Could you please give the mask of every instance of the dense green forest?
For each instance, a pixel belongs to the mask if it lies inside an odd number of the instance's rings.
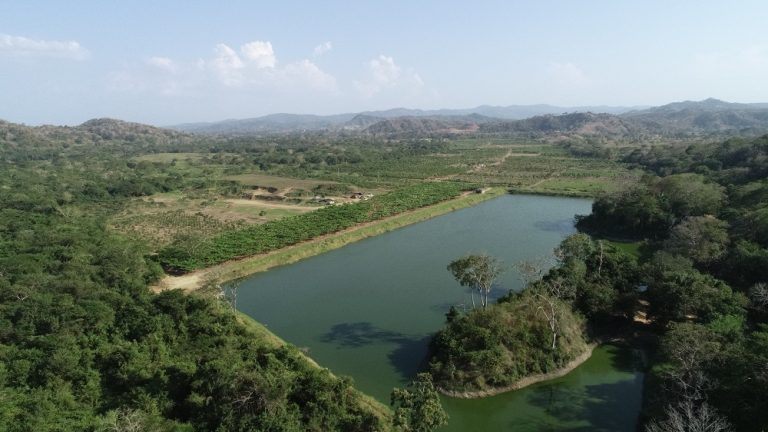
[[[636,279],[648,288],[644,295],[652,325],[661,337],[646,395],[646,415],[657,419],[651,425],[652,431],[683,419],[723,417],[738,430],[763,430],[768,423],[768,406],[764,397],[768,382],[768,326],[766,322],[766,282],[768,278],[768,239],[765,235],[768,224],[768,136],[754,140],[732,139],[716,145],[694,145],[686,147],[656,147],[635,150],[625,157],[626,161],[641,166],[662,176],[649,175],[636,185],[621,192],[602,196],[595,201],[592,214],[581,219],[578,226],[596,235],[617,235],[645,240]]]
[[[388,413],[355,391],[348,380],[337,378],[311,364],[297,349],[270,341],[264,332],[248,327],[233,310],[215,299],[172,292],[152,295],[146,287],[163,273],[158,264],[147,255],[147,247],[108,231],[105,220],[114,207],[125,205],[127,197],[194,183],[153,164],[133,164],[114,155],[41,158],[36,147],[5,147],[0,167],[0,399],[0,429],[9,431],[136,430],[388,430]],[[67,148],[55,148],[56,153],[67,153]]]

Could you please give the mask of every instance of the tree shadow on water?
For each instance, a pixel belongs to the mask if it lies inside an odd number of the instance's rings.
[[[641,393],[642,377],[637,375],[635,378],[614,383],[571,387],[566,384],[554,385],[545,385],[532,389],[527,399],[530,404],[543,409],[548,416],[562,423],[588,422],[587,425],[567,427],[560,427],[554,426],[546,419],[542,419],[542,425],[548,425],[540,430],[596,431],[617,432],[625,431],[632,432],[636,430],[639,413]]]
[[[384,343],[394,344],[397,346],[387,354],[388,361],[398,372],[404,380],[410,379],[426,366],[426,359],[430,337],[421,335],[407,335],[402,333],[379,328],[368,322],[356,322],[352,323],[343,323],[335,325],[325,334],[321,338],[322,342],[335,344],[341,348],[359,348],[373,344]]]

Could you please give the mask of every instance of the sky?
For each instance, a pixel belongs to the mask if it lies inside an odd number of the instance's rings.
[[[108,117],[157,125],[254,117],[272,113],[330,114],[401,107],[426,109],[547,103],[562,106],[608,105],[619,106],[654,105],[713,97],[733,102],[768,102],[768,3],[764,0],[731,2],[699,0],[583,1],[453,1],[449,0],[325,1],[72,1],[0,0],[0,119],[27,124],[79,124],[91,118]]]

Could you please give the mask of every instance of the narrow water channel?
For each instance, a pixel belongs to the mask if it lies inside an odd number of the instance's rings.
[[[357,242],[336,250],[244,279],[238,294],[238,307],[290,343],[306,349],[312,358],[335,373],[352,377],[357,388],[388,404],[391,388],[406,384],[424,364],[429,338],[444,323],[444,315],[451,305],[471,306],[468,292],[453,280],[446,267],[451,260],[468,253],[484,252],[497,256],[510,266],[518,261],[549,255],[562,238],[573,232],[573,215],[589,213],[591,201],[573,198],[509,195],[376,237]],[[591,359],[570,374],[560,379],[490,398],[475,400],[443,399],[451,419],[446,431],[527,430],[534,431],[567,430],[634,431],[640,406],[643,374],[637,369],[632,351],[609,346],[597,349]],[[515,272],[511,269],[500,278],[494,293],[497,297],[521,286]]]

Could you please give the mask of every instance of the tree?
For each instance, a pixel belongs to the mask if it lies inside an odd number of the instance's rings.
[[[764,309],[768,308],[768,284],[764,283],[756,283],[750,290],[750,299],[752,303],[756,308],[760,309]]]
[[[475,308],[474,291],[478,291],[480,296],[481,304],[484,308],[488,306],[488,296],[496,279],[502,272],[501,262],[494,257],[484,254],[478,255],[468,255],[451,262],[447,267],[461,286],[469,287],[471,291],[473,308]]]
[[[553,351],[556,349],[557,339],[560,329],[560,317],[558,301],[556,297],[544,293],[534,292],[531,298],[534,300],[533,305],[538,313],[540,313],[545,319],[552,335],[551,344],[551,348]]]
[[[391,404],[394,410],[393,425],[404,432],[429,432],[447,424],[448,416],[441,405],[438,393],[435,388],[430,373],[419,373],[406,389],[394,388],[391,394]]]
[[[689,258],[698,264],[707,265],[719,259],[725,254],[729,240],[727,229],[729,224],[711,216],[695,216],[686,218],[671,229],[669,238],[665,242],[666,250]]]
[[[660,421],[656,420],[650,422],[646,428],[646,432],[725,432],[733,430],[731,426],[726,419],[721,416],[705,402],[698,405],[690,401],[684,401],[674,406],[667,407],[666,412],[666,419]]]
[[[716,183],[709,182],[700,174],[679,174],[665,177],[658,182],[662,201],[670,211],[678,217],[698,216],[716,214],[721,207],[725,197],[724,188]]]
[[[733,291],[726,283],[711,276],[694,270],[674,271],[665,272],[652,282],[648,291],[651,308],[650,312],[659,323],[664,325],[670,321],[680,321],[693,320],[699,322],[708,322],[719,315],[743,315],[747,300],[742,294]]]

